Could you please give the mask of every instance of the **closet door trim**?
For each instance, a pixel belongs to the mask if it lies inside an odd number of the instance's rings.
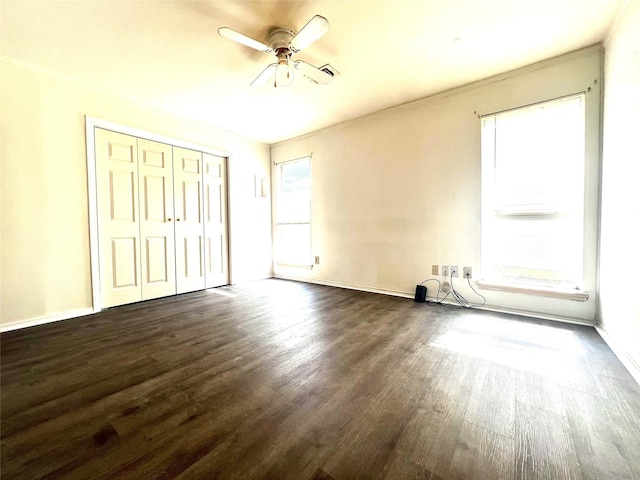
[[[100,275],[100,268],[98,226],[97,176],[95,148],[95,127],[140,138],[198,151],[226,158],[229,163],[232,156],[228,151],[214,149],[200,145],[116,123],[90,116],[85,116],[85,124],[87,156],[87,181],[89,209],[90,256],[91,266],[92,296],[92,309],[94,313],[100,311],[103,307],[102,289]],[[230,225],[227,217],[227,232],[230,237]],[[229,281],[231,281],[231,269],[229,265]],[[229,196],[227,191],[227,206],[229,203]]]

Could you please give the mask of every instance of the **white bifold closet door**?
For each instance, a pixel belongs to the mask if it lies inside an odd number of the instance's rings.
[[[177,293],[183,293],[205,288],[204,231],[204,223],[202,197],[203,174],[202,169],[202,153],[182,148],[173,147],[174,167],[175,202],[176,220],[175,225],[176,251]]]
[[[112,306],[139,301],[142,297],[140,267],[140,240],[137,147],[137,138],[104,130],[96,129],[95,135],[98,215],[99,219],[99,246],[101,293],[104,306]]]
[[[176,294],[175,260],[174,205],[172,147],[169,145],[142,139],[138,139],[139,190],[140,200],[140,227],[142,300],[146,300]]]
[[[102,306],[107,307],[224,285],[228,283],[225,171],[225,158],[97,128],[95,132],[99,236],[99,248]]]
[[[203,157],[204,167],[204,199],[205,253],[205,268],[206,288],[210,288],[228,283],[228,254],[227,233],[226,182],[226,158],[204,153]]]

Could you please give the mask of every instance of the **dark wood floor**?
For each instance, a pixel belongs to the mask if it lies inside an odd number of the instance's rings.
[[[625,479],[640,478],[640,388],[593,329],[449,307],[416,304],[412,300],[278,280],[267,280],[110,309],[97,315],[1,334],[1,473],[3,479],[67,478],[72,479],[323,479]]]

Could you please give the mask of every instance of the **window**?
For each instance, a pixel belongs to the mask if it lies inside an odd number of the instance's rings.
[[[276,261],[280,264],[311,267],[311,257],[311,217],[310,213],[311,197],[311,181],[310,156],[280,164],[277,167],[278,192],[277,209],[277,238]]]
[[[584,201],[585,167],[585,97],[581,94],[482,117],[482,270],[485,281],[556,289],[581,287],[583,275]]]

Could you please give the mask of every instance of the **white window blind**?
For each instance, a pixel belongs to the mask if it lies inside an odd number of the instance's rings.
[[[585,163],[585,123],[584,94],[572,96],[482,117],[483,216],[482,221],[482,271],[485,279],[511,283],[578,288],[582,282],[583,268],[583,227]]]
[[[310,157],[305,157],[282,164],[277,165],[278,187],[277,218],[277,236],[276,257],[277,263],[301,266],[311,266],[311,180]]]

